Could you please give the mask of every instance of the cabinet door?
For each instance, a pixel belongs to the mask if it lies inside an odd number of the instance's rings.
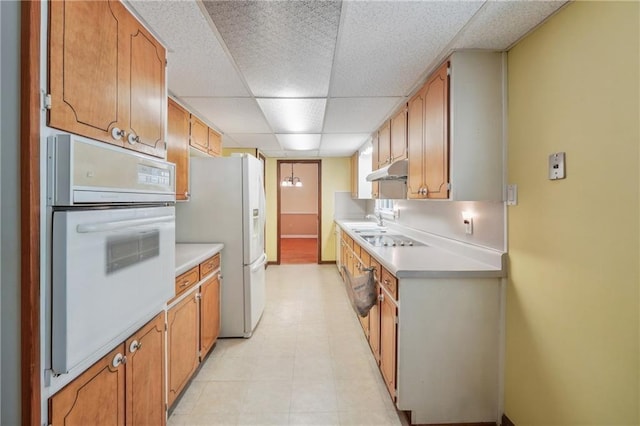
[[[201,286],[200,313],[200,359],[204,358],[213,346],[219,334],[220,326],[220,283],[219,274],[216,274],[210,278]]]
[[[427,82],[424,99],[424,146],[425,168],[425,183],[427,198],[448,199],[449,161],[449,139],[448,135],[449,119],[449,96],[448,63],[446,61]]]
[[[391,128],[390,152],[391,161],[401,160],[407,158],[407,108],[403,108],[395,116],[391,118],[390,125]]]
[[[391,156],[390,145],[391,141],[390,122],[391,121],[387,121],[380,129],[378,133],[378,166],[375,168],[379,168],[384,166],[390,164]]]
[[[378,132],[375,132],[372,138],[372,170],[374,171],[379,168],[379,141]],[[375,199],[379,198],[379,182],[375,181],[376,182],[372,182],[372,198]]]
[[[168,402],[170,407],[189,380],[199,364],[198,350],[199,346],[199,314],[197,293],[193,293],[167,311],[168,340]]]
[[[125,348],[127,352],[126,377],[126,426],[157,425],[162,426],[166,424],[165,400],[165,383],[164,379],[165,365],[165,313],[162,312],[128,339],[125,343]]]
[[[424,137],[424,95],[425,91],[423,87],[409,102],[408,105],[408,125],[407,138],[409,159],[408,166],[407,189],[407,195],[408,199],[424,198],[421,191],[425,186],[424,180],[425,172]]]
[[[190,145],[206,153],[208,152],[208,143],[209,129],[207,125],[193,115],[191,115],[190,124]]]
[[[212,129],[208,128],[208,153],[213,156],[218,157],[222,156],[222,148],[221,135]]]
[[[49,399],[49,423],[53,426],[84,426],[88,425],[97,426],[125,426],[125,366],[117,357],[121,360],[125,353],[124,345],[120,345],[61,390]]]
[[[382,300],[380,306],[380,368],[388,390],[393,399],[395,400],[396,378],[396,350],[397,346],[396,333],[396,323],[397,309],[388,294],[382,291]]]
[[[123,147],[123,139],[114,139],[111,134],[113,128],[125,129],[126,119],[128,95],[126,63],[122,62],[123,51],[126,47],[119,36],[122,25],[128,13],[118,1],[52,1],[48,3],[50,10],[49,53],[49,91],[51,95],[51,108],[48,112],[48,125],[52,127],[117,145]]]
[[[369,345],[378,364],[380,363],[380,311],[381,303],[379,298],[378,301],[372,308],[369,313]],[[376,286],[378,297],[380,294],[380,288],[378,284],[380,275],[381,267],[379,263],[372,259],[370,262],[370,266],[374,268],[374,272],[376,279]]]
[[[359,155],[358,151],[351,156],[351,196],[354,200],[358,198],[358,165]]]
[[[127,131],[127,144],[128,148],[163,158],[166,150],[164,133],[166,112],[166,87],[165,82],[166,54],[164,48],[133,16],[129,15],[128,26],[125,40],[129,52],[130,64],[129,82],[130,86],[129,107],[129,119]]]
[[[168,99],[167,148],[167,161],[174,163],[176,165],[175,174],[176,200],[189,200],[189,113],[172,99]]]

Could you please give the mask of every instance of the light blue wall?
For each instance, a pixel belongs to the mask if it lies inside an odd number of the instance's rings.
[[[20,309],[19,272],[20,263],[19,218],[19,130],[20,46],[20,2],[1,0],[0,5],[0,91],[0,240],[0,327],[1,363],[0,374],[0,424],[4,426],[20,425]]]

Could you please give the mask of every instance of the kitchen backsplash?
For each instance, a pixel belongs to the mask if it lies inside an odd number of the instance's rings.
[[[336,191],[334,194],[334,219],[364,219],[367,211],[367,200],[351,199],[351,192],[342,192]]]
[[[505,205],[501,202],[462,202],[418,200],[395,200],[399,215],[395,222],[401,225],[460,241],[500,250],[506,250],[505,233]],[[469,235],[465,234],[465,228],[462,217],[463,210],[473,213],[473,234]],[[373,213],[375,204],[374,200],[366,200],[367,212]]]

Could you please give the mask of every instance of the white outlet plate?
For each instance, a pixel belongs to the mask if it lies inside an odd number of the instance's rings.
[[[565,152],[559,152],[557,153],[553,153],[549,155],[549,179],[552,180],[565,179]]]
[[[510,184],[508,185],[507,186],[507,205],[517,205],[517,200],[518,192],[517,194],[518,189],[516,184]]]

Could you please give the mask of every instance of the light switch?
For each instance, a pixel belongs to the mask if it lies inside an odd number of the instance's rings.
[[[565,152],[557,152],[559,153],[554,153],[549,156],[549,180],[565,179]]]

